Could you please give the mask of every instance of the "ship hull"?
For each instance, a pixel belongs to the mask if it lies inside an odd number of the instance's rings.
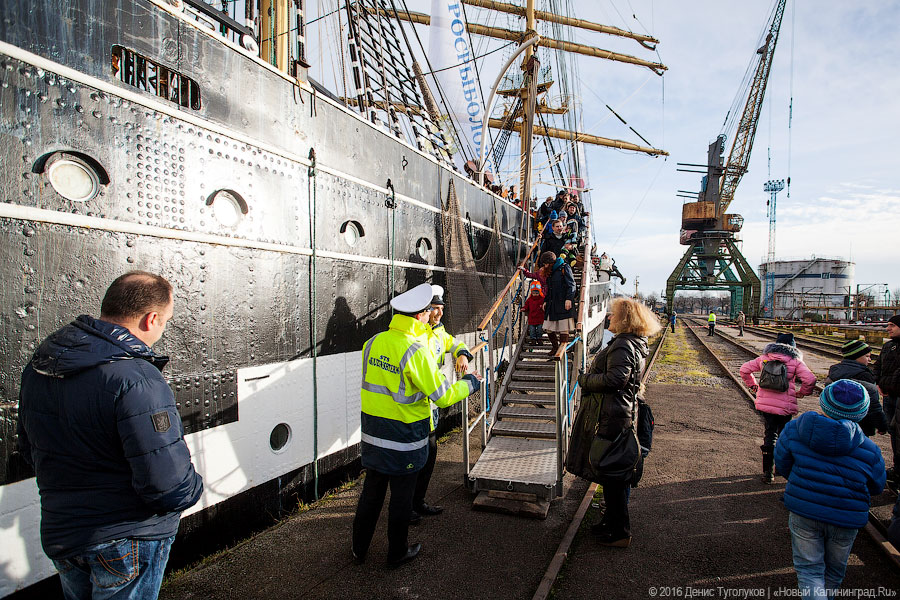
[[[477,256],[497,240],[510,265],[520,245],[515,237],[521,211],[303,83],[291,79],[162,5],[150,2],[31,2],[11,0],[0,7],[0,178],[0,219],[2,270],[0,387],[2,442],[0,562],[7,571],[0,586],[1,597],[54,574],[39,542],[40,507],[35,481],[14,448],[19,373],[42,338],[81,313],[96,315],[104,290],[117,275],[135,268],[163,274],[175,287],[175,318],[156,350],[173,358],[166,372],[186,429],[186,440],[206,487],[201,501],[185,515],[182,531],[188,535],[288,509],[284,501],[310,487],[316,461],[323,477],[358,460],[360,349],[366,339],[387,327],[391,294],[425,281],[443,284],[447,273],[442,244],[442,219],[452,184]],[[165,65],[197,84],[201,102],[189,107],[126,83],[114,73],[116,47]],[[94,199],[73,202],[56,192],[44,167],[60,152],[86,159],[107,181]],[[240,198],[238,222],[223,222],[215,204],[222,190]],[[509,273],[486,272],[479,278],[487,294],[501,290]],[[465,311],[465,298],[448,298],[448,310]],[[474,331],[455,332],[474,343]]]

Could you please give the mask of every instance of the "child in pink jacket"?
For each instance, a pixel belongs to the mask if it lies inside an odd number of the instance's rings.
[[[776,441],[784,427],[798,411],[797,399],[813,393],[816,382],[816,377],[803,362],[802,354],[796,347],[793,333],[778,334],[775,342],[766,346],[762,355],[743,364],[740,369],[740,374],[745,384],[756,394],[755,407],[763,417],[765,427],[763,444],[761,445],[764,483],[774,483],[774,449]],[[770,389],[760,388],[753,374],[762,370],[764,363],[771,360],[778,360],[785,364],[788,386],[786,391],[782,392]],[[795,387],[795,381],[798,377],[802,383],[798,391]]]

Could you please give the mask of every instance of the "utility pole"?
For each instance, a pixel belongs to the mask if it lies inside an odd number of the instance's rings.
[[[784,180],[769,180],[764,185],[764,190],[771,195],[767,204],[767,215],[769,218],[769,232],[765,289],[763,310],[766,315],[774,318],[774,293],[775,289],[774,276],[775,247],[776,233],[776,203],[777,193],[784,189]]]

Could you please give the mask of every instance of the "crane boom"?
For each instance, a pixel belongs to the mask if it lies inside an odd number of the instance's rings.
[[[737,187],[741,179],[746,172],[761,111],[766,87],[772,64],[786,2],[786,0],[778,0],[773,13],[764,45],[758,50],[759,60],[749,91],[748,97],[740,120],[722,180],[718,214],[723,215],[732,201]]]

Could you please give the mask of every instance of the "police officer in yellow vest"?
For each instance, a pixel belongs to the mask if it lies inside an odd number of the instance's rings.
[[[422,284],[394,298],[390,304],[396,312],[387,331],[378,334],[365,343],[362,350],[363,368],[361,391],[361,453],[366,475],[353,524],[352,553],[357,562],[363,561],[369,548],[389,483],[391,492],[388,516],[388,566],[398,566],[415,558],[421,550],[421,544],[408,545],[408,530],[417,475],[428,459],[428,439],[431,428],[430,401],[441,407],[449,407],[480,388],[480,381],[472,374],[451,385],[440,371],[427,342],[427,325],[433,293],[430,284]]]
[[[451,353],[456,360],[455,371],[462,377],[468,370],[469,362],[473,357],[464,342],[456,340],[452,335],[448,333],[441,322],[444,304],[442,285],[431,285],[433,294],[427,335],[429,347],[432,351],[439,367],[443,367],[446,353]],[[428,460],[418,475],[413,501],[413,511],[410,524],[418,523],[422,516],[438,515],[443,511],[442,507],[429,505],[424,500],[434,468],[437,450],[436,431],[439,416],[438,407],[431,402],[432,420],[428,444],[429,448]]]
[[[715,328],[716,322],[716,316],[714,312],[711,312],[708,317],[708,327],[709,329],[708,336],[713,336]]]

